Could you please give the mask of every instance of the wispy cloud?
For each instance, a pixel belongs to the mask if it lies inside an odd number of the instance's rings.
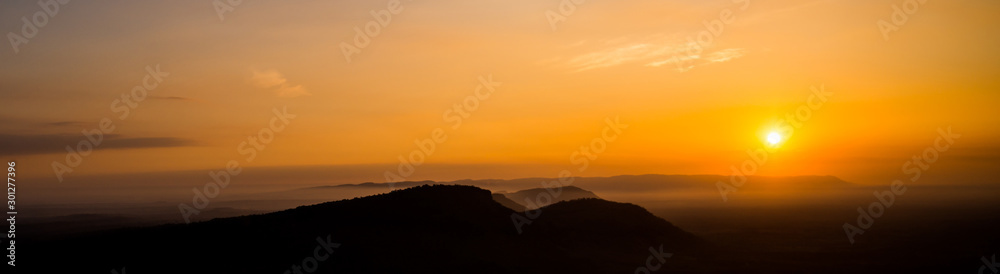
[[[746,54],[746,50],[741,48],[732,48],[730,49],[726,49],[710,53],[706,56],[705,60],[712,63],[719,63],[729,61],[733,59],[741,57]]]
[[[55,122],[45,123],[45,125],[52,126],[76,126],[85,124],[83,122],[75,121],[58,121],[60,122]]]
[[[7,134],[0,134],[0,155],[22,155],[56,153],[65,153],[64,147],[68,145],[75,146],[81,141],[82,135],[59,134],[18,135]],[[105,149],[132,149],[173,147],[190,146],[195,144],[194,140],[180,138],[166,137],[122,138],[118,135],[114,134],[104,135],[101,145],[92,147],[96,150]]]
[[[739,48],[733,48],[720,50],[708,53],[693,54],[694,52],[710,50],[700,46],[694,42],[684,42],[679,35],[656,34],[643,37],[619,37],[596,42],[589,45],[585,43],[577,43],[571,46],[576,48],[583,47],[597,48],[568,59],[560,64],[576,72],[636,63],[642,63],[650,67],[658,67],[668,64],[677,65],[678,71],[683,72],[698,66],[729,61],[744,56],[747,50]],[[541,63],[550,63],[555,61],[548,59]]]
[[[170,100],[175,100],[188,101],[193,99],[187,97],[171,96],[150,96],[151,99]]]
[[[679,72],[685,72],[695,67],[725,62],[744,56],[746,54],[747,50],[740,48],[732,48],[716,51],[702,55],[676,55],[668,59],[647,63],[645,66],[658,67],[665,65],[672,65],[676,66]]]
[[[257,87],[266,89],[270,89],[279,97],[295,97],[307,95],[312,95],[301,85],[292,85],[287,82],[287,78],[281,73],[274,69],[262,70],[264,71],[257,70],[253,70],[253,74],[250,80]]]

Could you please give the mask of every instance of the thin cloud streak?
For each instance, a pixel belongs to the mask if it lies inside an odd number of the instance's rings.
[[[152,99],[167,100],[175,100],[188,101],[193,100],[192,98],[175,96],[150,96],[148,97]]]
[[[562,62],[562,66],[570,68],[574,73],[590,70],[643,62],[647,67],[659,67],[666,64],[689,64],[684,66],[678,65],[678,71],[683,72],[697,66],[726,62],[743,56],[747,53],[747,49],[737,48],[724,49],[706,54],[697,55],[688,53],[698,51],[700,46],[695,43],[684,42],[676,35],[657,34],[640,38],[620,37],[599,42],[603,46],[597,50],[578,55]],[[576,43],[572,47],[585,47],[587,43]],[[538,63],[547,63],[557,61],[549,59]]]
[[[293,85],[289,84],[284,74],[273,69],[266,70],[253,70],[253,74],[250,80],[252,84],[263,89],[270,89],[279,97],[296,97],[308,95],[312,95],[301,85]]]
[[[0,155],[27,155],[57,153],[65,153],[65,146],[75,146],[82,140],[87,140],[82,135],[76,134],[49,134],[27,135],[0,134]],[[133,149],[174,147],[191,146],[195,144],[194,140],[180,138],[162,137],[122,138],[118,135],[104,135],[100,145],[92,147],[94,150],[109,149]]]

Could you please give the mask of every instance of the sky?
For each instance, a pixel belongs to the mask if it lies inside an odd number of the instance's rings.
[[[768,159],[752,174],[765,176],[832,175],[862,185],[884,185],[896,178],[909,177],[901,166],[934,145],[941,129],[960,135],[925,172],[923,184],[994,184],[1000,157],[1000,119],[996,105],[1000,100],[999,2],[974,0],[912,2],[900,1],[691,1],[529,1],[525,0],[443,1],[243,1],[238,5],[221,7],[211,1],[68,1],[33,33],[24,31],[25,21],[45,10],[36,1],[4,1],[0,6],[0,29],[8,38],[0,52],[0,153],[20,167],[19,173],[39,185],[55,187],[79,182],[97,185],[110,178],[161,177],[171,173],[222,170],[233,160],[245,170],[329,169],[321,178],[274,179],[277,184],[385,181],[385,171],[398,173],[399,159],[421,149],[415,142],[446,135],[407,179],[556,177],[563,168],[573,170],[575,176],[607,176],[623,174],[729,174],[752,156],[746,152],[769,147]],[[115,129],[101,133],[104,139],[69,172],[52,166],[67,163],[66,147],[88,139],[81,131],[101,130],[103,118]],[[603,136],[610,119],[626,126],[581,168],[579,150]],[[764,140],[790,113],[800,125],[774,146]],[[258,143],[251,158],[244,144],[264,130],[274,133],[267,144]],[[121,97],[142,85],[147,97],[130,107]],[[367,25],[372,36],[357,38]],[[808,107],[808,116],[795,114]]]

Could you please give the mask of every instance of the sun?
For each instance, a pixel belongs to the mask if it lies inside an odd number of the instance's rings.
[[[772,132],[768,134],[766,139],[768,143],[772,145],[776,145],[782,141],[782,137],[779,133],[775,132]]]

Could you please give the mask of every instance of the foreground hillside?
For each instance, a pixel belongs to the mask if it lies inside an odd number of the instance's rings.
[[[704,246],[701,240],[638,206],[593,199],[562,202],[532,212],[532,222],[522,226],[523,233],[517,232],[511,216],[525,216],[495,202],[490,191],[468,186],[421,186],[379,195],[301,207],[267,214],[220,219],[186,225],[167,225],[148,228],[109,231],[61,240],[25,244],[24,265],[44,265],[37,273],[51,273],[62,270],[86,273],[106,273],[113,269],[127,268],[128,273],[630,273],[644,266],[651,255],[660,255],[651,261],[665,269],[682,269],[697,263]],[[68,259],[55,263],[40,260],[57,257]]]

